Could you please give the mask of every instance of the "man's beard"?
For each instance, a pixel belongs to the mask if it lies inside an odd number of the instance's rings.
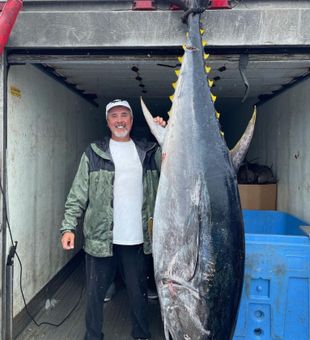
[[[115,131],[118,129],[116,129],[113,131],[114,135],[118,138],[124,138],[128,136],[129,135],[129,131],[125,128],[124,129],[121,133],[121,131]]]

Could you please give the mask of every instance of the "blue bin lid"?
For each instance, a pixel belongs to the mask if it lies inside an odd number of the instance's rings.
[[[278,211],[258,210],[243,210],[243,214],[245,229],[245,233],[262,234],[269,234],[292,235],[297,235],[304,236],[306,235],[305,231],[300,228],[300,226],[305,226],[310,225],[302,220],[301,220],[296,217],[285,212]]]

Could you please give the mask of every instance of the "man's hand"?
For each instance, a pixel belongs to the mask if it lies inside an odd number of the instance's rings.
[[[74,249],[74,245],[75,235],[73,232],[65,232],[62,236],[61,240],[62,246],[64,250],[69,250]]]
[[[162,117],[158,116],[154,118],[154,122],[163,127],[165,127],[167,123],[166,122]]]

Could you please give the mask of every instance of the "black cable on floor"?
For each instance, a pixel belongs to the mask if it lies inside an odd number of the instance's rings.
[[[5,214],[5,219],[8,226],[8,227],[10,238],[12,245],[12,249],[14,249],[14,253],[15,253],[19,263],[20,267],[20,273],[19,282],[20,290],[25,308],[25,310],[28,315],[35,325],[39,327],[43,325],[48,325],[52,326],[57,327],[61,326],[72,314],[78,306],[81,300],[83,294],[84,288],[84,284],[82,287],[79,298],[74,306],[61,322],[57,323],[46,322],[42,322],[38,323],[35,319],[30,312],[28,308],[23,290],[22,283],[22,274],[23,268],[22,263],[18,254],[16,250],[17,242],[14,243],[10,223],[8,218],[8,214],[6,198],[4,192],[2,185],[0,180],[0,188],[3,199],[3,202]]]

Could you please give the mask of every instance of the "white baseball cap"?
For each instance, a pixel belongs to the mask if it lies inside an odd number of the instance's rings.
[[[130,111],[132,115],[133,113],[130,104],[125,100],[119,99],[115,99],[106,105],[106,118],[108,115],[109,110],[113,108],[114,107],[118,106],[122,106],[128,108]]]

